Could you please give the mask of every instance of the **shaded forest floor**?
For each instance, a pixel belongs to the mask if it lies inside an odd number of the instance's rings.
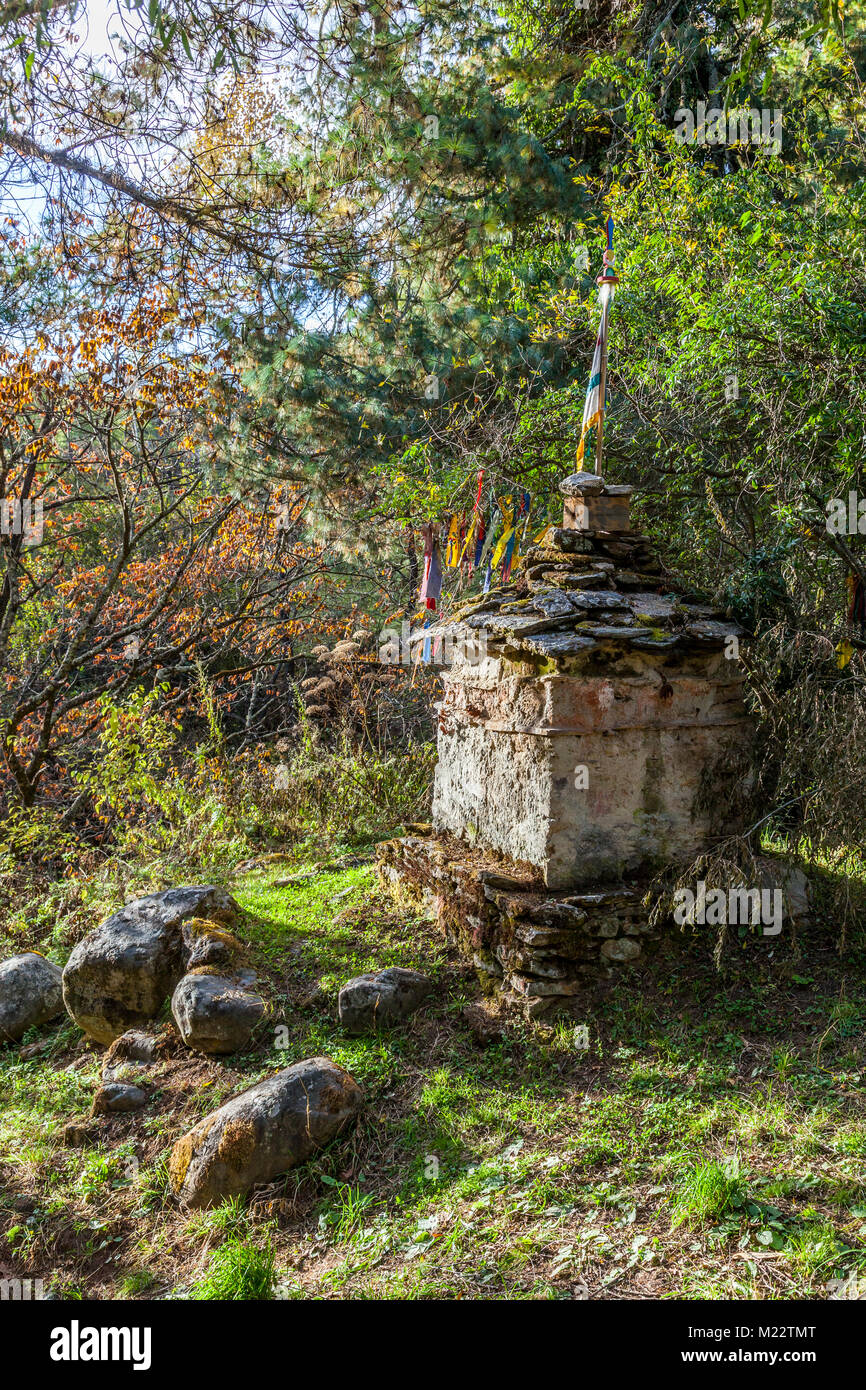
[[[274,1010],[248,1054],[219,1061],[198,1057],[174,1042],[156,1075],[156,1090],[144,1111],[89,1119],[102,1053],[67,1022],[35,1031],[19,1046],[0,1051],[0,1277],[31,1276],[66,1298],[444,1298],[449,1299],[828,1298],[836,1282],[866,1280],[866,974],[862,950],[842,960],[817,928],[796,953],[753,940],[718,974],[708,941],[672,936],[656,959],[585,1002],[588,1050],[570,1022],[551,1027],[526,1024],[483,1000],[475,976],[426,919],[412,916],[379,891],[370,863],[324,870],[280,887],[301,866],[273,861],[225,879],[246,912],[237,932],[250,942]],[[309,1163],[252,1197],[202,1214],[180,1212],[167,1193],[164,1161],[171,1144],[209,1110],[275,1069],[320,1053],[343,1064],[365,1090],[366,1104],[357,1128]],[[362,970],[397,964],[423,969],[436,980],[436,994],[404,1027],[375,1038],[345,1038],[335,1023],[339,985]],[[95,925],[101,916],[90,906],[76,930]]]

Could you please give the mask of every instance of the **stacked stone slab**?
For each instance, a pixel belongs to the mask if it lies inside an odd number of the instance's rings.
[[[388,842],[379,847],[378,872],[383,884],[434,914],[446,938],[472,961],[485,992],[503,991],[508,1001],[534,1019],[570,1007],[582,990],[615,978],[617,971],[633,963],[655,945],[659,935],[648,926],[643,900],[644,885],[638,883],[611,885],[593,891],[554,894],[546,891],[537,873],[528,865],[509,865],[510,873],[496,856],[473,851],[450,837],[435,834],[431,831]]]
[[[425,636],[446,638],[452,664],[443,672],[444,695],[438,709],[438,756],[433,803],[433,831],[445,845],[462,845],[524,868],[548,894],[632,892],[638,904],[643,890],[623,888],[624,880],[644,881],[666,863],[686,861],[741,828],[751,729],[743,701],[743,674],[738,658],[743,629],[663,569],[648,538],[631,530],[629,487],[608,487],[595,475],[577,474],[562,483],[565,524],[529,550],[514,582],[467,602]],[[537,935],[528,944],[515,929],[513,942],[493,936],[491,955],[516,993],[521,974],[544,979],[526,946],[546,951]],[[550,972],[569,982],[611,963],[596,945],[588,958],[575,947]],[[637,908],[626,946],[640,936]],[[623,961],[640,954],[625,948]]]

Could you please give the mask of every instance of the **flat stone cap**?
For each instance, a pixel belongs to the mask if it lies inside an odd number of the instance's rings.
[[[586,472],[578,472],[567,477],[559,483],[559,491],[564,497],[583,496],[600,494],[604,487],[604,479],[598,475]]]

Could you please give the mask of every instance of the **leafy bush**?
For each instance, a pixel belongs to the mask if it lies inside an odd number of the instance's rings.
[[[322,748],[305,720],[301,741],[283,768],[283,791],[275,790],[268,803],[274,814],[274,824],[280,826],[287,839],[302,840],[312,835],[332,841],[359,843],[383,837],[403,824],[426,814],[435,756],[433,744],[418,744],[405,751],[387,753],[353,744],[344,730],[332,748]]]

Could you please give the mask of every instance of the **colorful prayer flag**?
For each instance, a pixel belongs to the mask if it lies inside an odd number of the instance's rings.
[[[442,566],[439,546],[432,524],[424,527],[425,547],[423,576],[419,599],[425,602],[426,609],[435,610],[441,596],[442,582]]]
[[[594,352],[583,416],[580,439],[577,451],[576,462],[579,469],[584,459],[585,440],[590,431],[599,427],[602,413],[601,388],[602,372],[607,350],[607,314],[605,305],[603,310]]]

